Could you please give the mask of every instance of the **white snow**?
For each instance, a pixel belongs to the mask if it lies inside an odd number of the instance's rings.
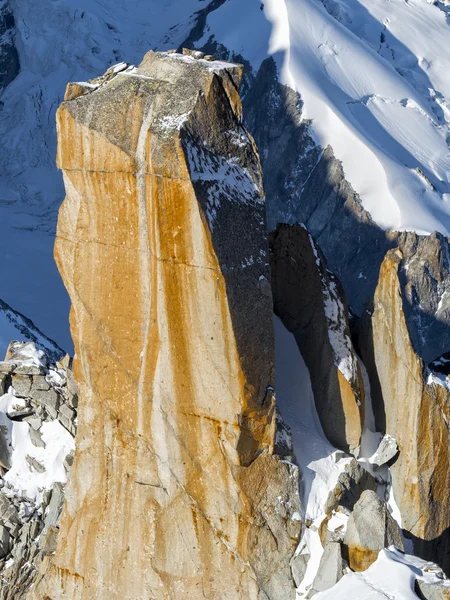
[[[390,548],[380,551],[378,558],[374,564],[362,573],[347,573],[333,588],[315,595],[316,600],[383,600],[417,600],[417,596],[414,591],[414,586],[416,579],[429,583],[436,583],[441,581],[442,573],[433,565],[408,554],[403,554],[392,546]],[[450,586],[450,581],[443,584]]]
[[[256,70],[267,56],[273,55],[278,65],[281,79],[300,93],[304,102],[304,118],[312,118],[312,136],[323,145],[331,144],[349,179],[376,221],[383,226],[428,232],[436,229],[447,235],[450,230],[450,160],[449,139],[450,57],[448,51],[449,24],[443,9],[423,0],[263,0],[229,0],[208,15],[205,36],[196,43],[200,47],[212,37],[232,51],[241,54]],[[72,346],[67,323],[69,302],[53,260],[53,238],[58,207],[64,195],[62,180],[55,166],[56,140],[54,115],[68,81],[84,81],[102,74],[109,64],[118,72],[126,61],[137,64],[150,48],[164,50],[177,47],[187,36],[195,23],[195,13],[206,6],[203,0],[109,0],[41,0],[10,0],[17,28],[15,37],[22,71],[2,94],[2,117],[0,121],[0,154],[3,168],[0,177],[0,244],[3,274],[0,297],[24,314],[69,352]],[[221,62],[211,63],[201,60],[211,69],[221,68]]]
[[[311,524],[305,528],[297,552],[311,555],[304,580],[299,590],[299,597],[304,597],[317,572],[323,550],[318,529],[326,514],[325,509],[329,494],[335,487],[339,476],[352,459],[335,449],[324,436],[316,410],[308,371],[293,335],[284,326],[279,317],[274,317],[274,323],[276,350],[276,384],[277,404],[284,419],[291,429],[295,455],[300,469],[302,509],[304,520]]]
[[[23,341],[33,340],[41,350],[43,349],[51,356],[55,357],[63,354],[62,350],[51,340],[43,334],[29,321],[21,315],[6,305],[0,303],[0,360],[4,357],[10,342],[14,340]]]
[[[167,115],[161,118],[161,119],[158,123],[159,126],[164,129],[173,129],[180,130],[183,125],[187,120],[188,115],[187,113],[179,115]]]
[[[67,478],[66,471],[64,467],[64,459],[69,453],[74,451],[74,438],[58,421],[54,420],[43,424],[41,430],[42,438],[45,444],[45,448],[37,447],[32,444],[29,434],[30,426],[25,422],[12,422],[12,430],[11,434],[12,442],[11,468],[4,476],[4,481],[21,494],[39,504],[44,491],[50,489],[55,482],[65,483]],[[26,459],[27,455],[33,458],[45,469],[41,473],[33,468]]]
[[[199,46],[213,36],[228,48],[245,56],[256,70],[267,55],[273,55],[279,67],[281,81],[300,93],[304,102],[304,118],[313,120],[312,131],[314,138],[324,147],[330,144],[343,165],[346,176],[377,223],[386,228],[414,230],[427,233],[436,230],[448,235],[450,231],[450,153],[449,149],[450,95],[450,56],[447,50],[450,30],[446,16],[438,7],[420,0],[377,2],[370,0],[265,0],[263,14],[252,0],[229,0],[218,10],[209,15],[207,31]]]
[[[206,148],[201,148],[193,144],[187,144],[187,157],[192,181],[203,181],[209,183],[207,191],[207,201],[206,214],[211,231],[213,231],[218,212],[223,202],[231,202],[254,205],[263,204],[264,200],[259,189],[246,168],[242,167],[234,157],[228,158],[214,154]]]

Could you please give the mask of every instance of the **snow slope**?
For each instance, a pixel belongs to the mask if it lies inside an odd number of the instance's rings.
[[[208,27],[199,45],[212,37],[249,60],[256,70],[268,53],[276,57],[282,81],[300,93],[304,102],[304,117],[313,120],[312,133],[321,146],[331,145],[337,157],[342,160],[346,177],[361,196],[363,204],[378,224],[385,228],[413,230],[424,233],[438,230],[448,235],[450,231],[450,69],[450,53],[448,49],[450,22],[440,8],[423,0],[392,0],[388,1],[355,0],[265,0],[263,13],[255,0],[230,0],[208,17]]]
[[[332,588],[324,592],[315,595],[316,600],[386,600],[386,598],[393,600],[417,600],[418,597],[414,591],[415,581],[419,580],[429,584],[439,584],[450,588],[450,582],[442,582],[442,573],[436,570],[434,565],[410,555],[403,554],[393,547],[380,552],[377,561],[363,573],[348,573]],[[439,594],[433,597],[439,598]]]
[[[293,335],[285,327],[278,317],[274,317],[274,325],[276,352],[276,379],[277,405],[284,419],[291,428],[295,454],[300,471],[301,479],[302,519],[313,523],[310,528],[303,527],[303,534],[297,552],[310,554],[312,558],[308,562],[306,574],[298,593],[299,598],[305,597],[310,586],[313,582],[318,569],[323,550],[318,529],[326,514],[325,507],[329,494],[336,486],[339,476],[344,470],[351,458],[336,450],[325,437],[316,411],[309,373]]]

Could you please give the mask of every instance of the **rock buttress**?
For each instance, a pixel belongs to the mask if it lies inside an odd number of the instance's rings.
[[[274,354],[264,198],[259,160],[253,141],[241,125],[238,87],[242,72],[239,66],[196,59],[190,55],[149,53],[139,67],[109,74],[85,86],[71,87],[58,113],[58,163],[63,172],[67,196],[60,211],[55,256],[72,301],[71,325],[76,351],[74,371],[80,387],[80,408],[76,455],[67,492],[57,551],[31,598],[134,600],[138,598],[285,599],[295,595],[288,565],[299,535],[297,468],[274,457]]]
[[[448,499],[448,491],[450,484],[449,458],[450,436],[448,423],[450,419],[450,393],[446,381],[429,372],[423,360],[414,352],[404,313],[405,297],[400,281],[403,257],[403,253],[398,249],[388,251],[381,266],[378,285],[375,292],[373,309],[367,313],[360,327],[362,356],[368,371],[377,421],[384,424],[385,431],[397,440],[399,452],[398,457],[390,468],[394,497],[402,517],[402,526],[407,536],[412,538],[415,552],[421,557],[435,561],[448,573],[450,568],[450,513]]]
[[[282,320],[287,329],[293,333],[309,370],[318,414],[325,434],[332,444],[346,452],[359,453],[364,416],[364,388],[361,370],[350,336],[347,304],[343,290],[337,278],[327,270],[325,259],[308,231],[301,225],[279,224],[270,237],[271,250],[272,284],[275,312]]]

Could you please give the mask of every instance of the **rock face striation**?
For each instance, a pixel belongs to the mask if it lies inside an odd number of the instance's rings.
[[[74,371],[80,390],[80,410],[75,459],[67,492],[57,550],[29,597],[52,599],[84,599],[189,598],[271,600],[294,598],[295,592],[289,566],[300,532],[297,467],[274,456],[275,427],[273,331],[264,198],[259,160],[254,143],[242,125],[238,89],[242,73],[241,66],[204,59],[200,53],[149,53],[138,68],[123,65],[86,84],[68,85],[66,100],[58,110],[58,163],[63,172],[67,195],[60,212],[56,245],[57,262],[72,301],[71,325],[76,351]]]
[[[309,370],[316,406],[323,430],[330,442],[338,448],[354,453],[359,449],[364,419],[364,386],[360,366],[350,336],[347,304],[339,281],[327,269],[325,259],[309,233],[303,226],[280,224],[270,237],[271,251],[272,283],[275,311],[289,331],[293,332]]]
[[[434,560],[448,572],[450,568],[450,513],[448,504],[450,435],[448,425],[450,417],[450,392],[445,376],[429,370],[422,359],[414,351],[405,315],[405,305],[409,302],[401,284],[404,255],[399,248],[388,252],[382,265],[374,299],[373,309],[369,311],[362,323],[361,350],[371,383],[372,398],[379,429],[394,437],[398,444],[398,457],[390,468],[394,495],[402,517],[402,526],[407,536],[413,539],[415,552],[425,558]]]

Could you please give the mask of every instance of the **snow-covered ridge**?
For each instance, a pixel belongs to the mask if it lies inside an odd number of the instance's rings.
[[[12,339],[24,339],[34,342],[40,351],[45,351],[49,358],[54,362],[64,356],[64,352],[54,341],[50,339],[37,329],[33,323],[27,318],[14,310],[0,299],[0,355],[4,355],[9,344]]]
[[[331,145],[337,158],[342,160],[346,177],[360,195],[364,206],[383,228],[414,230],[425,234],[436,230],[448,235],[450,231],[450,82],[446,74],[450,71],[450,57],[447,51],[450,28],[445,14],[439,7],[421,0],[393,0],[389,3],[366,0],[270,0],[264,3],[264,14],[252,0],[231,0],[208,16],[208,25],[199,46],[213,37],[229,49],[246,57],[256,70],[268,53],[276,57],[282,81],[300,93],[304,102],[303,117],[312,120],[312,134],[321,146]],[[240,14],[240,23],[236,25],[234,17]]]

